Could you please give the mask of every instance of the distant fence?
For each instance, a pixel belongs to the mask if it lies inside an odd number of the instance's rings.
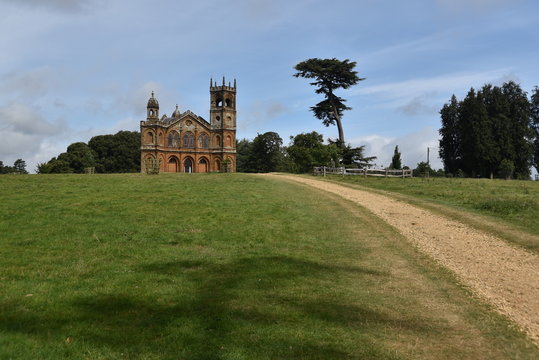
[[[342,167],[338,168],[324,167],[314,167],[313,175],[317,176],[334,175],[361,175],[365,176],[388,177],[399,177],[404,178],[413,176],[413,172],[411,169],[403,170],[381,169],[371,169],[363,168],[365,169],[349,168],[349,169]]]

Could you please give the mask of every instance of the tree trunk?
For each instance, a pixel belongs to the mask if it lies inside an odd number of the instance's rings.
[[[341,148],[345,148],[344,135],[341,119],[337,109],[333,101],[332,96],[334,94],[330,94],[330,97],[329,97],[331,105],[333,109],[333,111],[337,125],[339,136],[339,145]]]

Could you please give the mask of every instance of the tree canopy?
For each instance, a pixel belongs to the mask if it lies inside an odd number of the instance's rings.
[[[478,91],[471,89],[461,102],[453,95],[449,103],[445,104],[440,111],[442,126],[439,131],[441,138],[439,144],[439,154],[443,162],[446,173],[455,176],[463,172],[465,176],[478,177],[498,176],[506,179],[508,169],[512,169],[513,178],[529,179],[533,155],[533,108],[525,93],[517,83],[511,82],[504,83],[501,87],[485,85]]]
[[[94,167],[97,173],[109,173],[140,172],[140,132],[121,131],[113,135],[101,135],[93,137],[88,143],[80,142],[74,143],[68,146],[67,151],[45,163],[39,164],[37,169],[38,173],[83,173],[85,168]]]
[[[345,146],[344,132],[341,119],[343,115],[343,111],[352,109],[344,104],[346,100],[336,95],[335,92],[339,88],[346,89],[365,79],[358,77],[357,72],[353,70],[357,63],[347,59],[342,61],[335,58],[327,59],[312,58],[298,63],[295,67],[296,72],[293,76],[314,79],[310,84],[316,87],[315,93],[324,95],[325,99],[309,109],[313,112],[316,118],[320,119],[325,126],[333,125],[337,125],[339,136],[339,144],[340,148]]]
[[[28,172],[26,169],[26,162],[22,159],[18,159],[14,162],[13,166],[5,166],[3,162],[4,161],[0,161],[0,174],[28,174]]]

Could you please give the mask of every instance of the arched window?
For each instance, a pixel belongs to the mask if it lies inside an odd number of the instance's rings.
[[[183,147],[192,148],[194,147],[194,137],[193,133],[189,132],[187,132],[183,137]]]
[[[215,145],[216,147],[220,147],[221,145],[221,137],[218,135],[216,135],[215,138]]]
[[[179,147],[179,135],[175,130],[168,135],[168,146],[171,147]]]
[[[204,148],[208,148],[209,146],[209,138],[207,134],[206,133],[202,133],[199,137],[198,142],[199,140],[199,147]]]
[[[221,107],[223,106],[223,102],[222,99],[217,99],[216,104],[217,107]]]
[[[226,138],[225,146],[228,147],[232,147],[232,137],[229,135],[227,135]]]
[[[146,133],[146,137],[145,142],[148,144],[153,144],[154,142],[154,136],[152,132],[150,131]]]
[[[225,103],[226,107],[230,107],[231,105],[231,100],[227,98],[225,101]]]

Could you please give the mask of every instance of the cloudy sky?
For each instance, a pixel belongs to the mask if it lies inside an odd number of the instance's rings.
[[[339,93],[354,110],[346,112],[343,119],[346,141],[354,145],[367,145],[367,155],[378,156],[377,165],[388,165],[395,145],[399,145],[404,164],[412,166],[426,159],[427,147],[431,147],[431,161],[435,169],[442,166],[436,156],[440,123],[438,111],[453,93],[461,99],[471,87],[480,87],[486,83],[499,85],[508,80],[515,80],[529,93],[539,82],[539,2],[532,0],[221,0],[185,1],[181,0],[0,0],[0,160],[9,165],[18,158],[25,159],[31,172],[35,165],[63,152],[70,143],[89,140],[92,136],[126,130],[137,130],[151,91],[155,91],[162,113],[171,114],[176,104],[208,119],[209,79],[238,79],[238,138],[254,138],[258,132],[277,131],[287,145],[290,135],[316,130],[328,137],[337,138],[337,128],[324,126],[309,113],[309,107],[321,100],[306,80],[292,77],[294,64],[311,57],[347,59],[357,62],[357,72],[366,79],[354,87]]]

